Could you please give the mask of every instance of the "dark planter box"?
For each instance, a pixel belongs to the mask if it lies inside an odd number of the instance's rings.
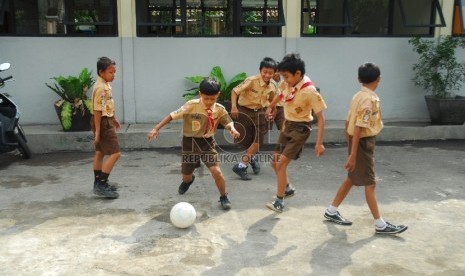
[[[425,96],[425,98],[432,124],[441,125],[462,125],[465,121],[465,97],[457,96],[453,98],[441,99],[434,98],[433,96]]]
[[[84,115],[80,110],[75,112],[75,110],[73,110],[72,115],[72,123],[70,128],[66,130],[63,126],[61,116],[62,106],[59,107],[54,104],[55,109],[61,125],[62,125],[63,131],[67,132],[86,131],[90,131],[91,129],[90,123],[91,115],[90,111],[85,108],[84,109]]]

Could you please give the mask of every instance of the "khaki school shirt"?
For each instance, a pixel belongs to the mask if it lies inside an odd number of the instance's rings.
[[[281,86],[284,88],[281,92],[281,101],[283,105],[284,109],[284,113],[285,119],[289,121],[302,122],[309,122],[313,120],[312,112],[317,113],[326,109],[327,107],[321,95],[317,91],[314,85],[310,85],[303,88],[304,84],[311,81],[306,75],[302,80],[293,87],[285,86]],[[293,91],[294,93],[292,97]]]
[[[115,112],[114,105],[114,101],[112,95],[112,89],[109,83],[99,76],[93,87],[92,98],[92,106],[93,110],[102,112],[102,116],[113,117]]]
[[[169,114],[173,120],[183,119],[183,128],[182,132],[183,136],[188,137],[205,138],[212,137],[215,133],[217,127],[219,123],[225,126],[232,122],[232,121],[225,108],[225,107],[220,104],[216,103],[211,107],[212,111],[212,115],[215,123],[213,128],[209,127],[208,133],[205,133],[205,129],[209,123],[208,117],[205,105],[201,101],[200,99],[194,99],[187,102],[181,107],[177,110]]]
[[[272,79],[271,81],[275,87],[275,94],[278,95],[282,92],[280,91],[283,90],[285,86],[285,81],[280,80],[282,81],[277,82]],[[275,105],[278,107],[282,107],[282,102],[280,101]]]
[[[238,103],[241,106],[252,109],[260,109],[268,106],[270,102],[274,98],[275,87],[270,80],[268,84],[262,79],[261,75],[255,75],[247,78],[240,84],[233,89],[233,93],[235,93],[239,96]]]
[[[356,125],[361,128],[360,138],[366,137],[375,136],[382,130],[383,126],[382,117],[381,118],[380,100],[377,94],[373,91],[363,86],[360,91],[353,96],[347,118],[348,123],[347,132],[349,135],[353,136]]]

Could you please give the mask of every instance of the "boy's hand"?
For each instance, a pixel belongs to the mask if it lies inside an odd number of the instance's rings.
[[[148,135],[148,139],[149,143],[153,138],[156,138],[157,140],[159,132],[158,130],[154,128],[154,129],[151,130]]]
[[[100,133],[98,132],[95,133],[94,142],[93,141],[94,145],[98,145],[100,141]]]
[[[325,149],[324,145],[322,144],[316,144],[315,147],[315,153],[317,157],[319,157],[323,155],[324,155]]]
[[[229,131],[230,135],[234,138],[236,139],[239,138],[240,134],[235,128],[231,128]]]
[[[231,116],[233,119],[237,119],[238,117],[238,111],[237,106],[232,106],[231,109]]]
[[[351,153],[351,155],[349,155],[348,159],[345,165],[345,169],[350,172],[354,171],[356,164],[356,160],[355,155],[354,157]]]
[[[121,125],[118,119],[115,118],[114,121],[116,125],[117,126],[115,126],[117,130],[121,130]]]
[[[276,108],[272,108],[268,107],[267,108],[265,112],[265,119],[269,121],[273,121],[277,113],[277,109]]]

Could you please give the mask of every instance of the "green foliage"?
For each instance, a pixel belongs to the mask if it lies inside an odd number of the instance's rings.
[[[419,56],[419,60],[412,67],[415,74],[412,79],[416,85],[421,87],[432,94],[435,98],[444,99],[452,96],[454,91],[460,89],[465,78],[465,62],[458,62],[456,58],[456,48],[465,48],[465,41],[463,37],[454,37],[449,35],[440,37],[436,40],[415,37],[409,40],[409,44],[413,45],[413,49]]]
[[[72,106],[70,102],[63,102],[62,107],[61,115],[63,128],[65,129],[69,129],[71,127],[72,123],[72,117],[71,119],[72,113]]]
[[[226,80],[223,74],[220,66],[214,66],[211,71],[209,76],[217,79],[221,86],[220,91],[220,95],[218,99],[220,101],[231,101],[231,92],[233,88],[243,82],[247,77],[246,73],[242,72],[237,74],[228,82]],[[186,79],[195,84],[198,85],[185,91],[188,91],[182,95],[186,101],[190,100],[198,96],[199,86],[198,86],[206,76],[197,75],[197,76],[186,77]]]
[[[55,82],[50,84],[46,83],[44,84],[61,98],[56,104],[58,106],[62,105],[61,117],[64,130],[71,128],[71,115],[79,111],[83,114],[85,108],[92,113],[92,107],[91,100],[88,99],[87,93],[91,87],[96,82],[92,76],[92,72],[87,68],[83,68],[78,76],[68,76],[66,77],[61,75],[56,77],[51,77]]]

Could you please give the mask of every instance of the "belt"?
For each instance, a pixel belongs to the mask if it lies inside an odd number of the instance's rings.
[[[264,107],[256,108],[250,108],[242,106],[239,107],[243,108],[256,112],[260,111],[264,109]]]

